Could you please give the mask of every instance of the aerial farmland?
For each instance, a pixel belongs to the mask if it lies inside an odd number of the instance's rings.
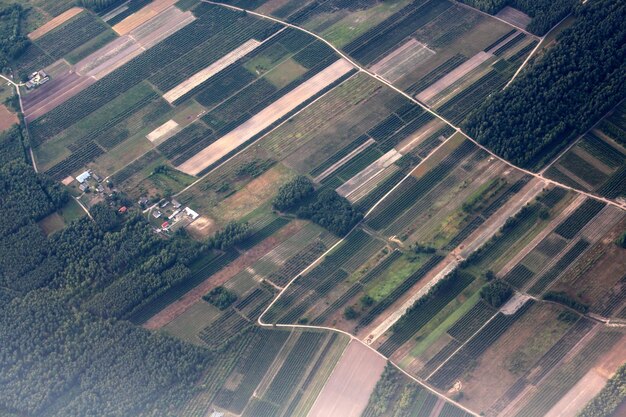
[[[623,51],[609,49],[619,44],[626,7],[615,0],[539,2],[466,0],[126,0],[20,0],[0,12],[2,31],[13,31],[20,46],[3,53],[0,117],[0,181],[5,218],[0,224],[0,336],[10,342],[0,349],[0,416],[357,417],[620,417],[626,400],[626,116]],[[521,85],[544,89],[519,93],[528,102],[545,95],[547,113],[564,119],[528,125],[507,96]],[[578,42],[583,43],[579,67],[599,59],[587,80],[556,74]],[[584,107],[553,100],[550,89],[575,84],[592,98]],[[537,147],[516,141],[502,152],[501,137],[518,135],[523,126],[525,138],[538,135]],[[570,124],[582,107],[590,114],[576,129]],[[613,30],[590,34],[600,20]]]

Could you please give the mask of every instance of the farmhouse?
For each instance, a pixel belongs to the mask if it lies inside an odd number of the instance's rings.
[[[88,169],[88,171],[86,171],[77,176],[76,179],[80,184],[82,184],[88,179],[91,177],[91,173]]]
[[[188,216],[189,216],[194,220],[199,217],[199,214],[193,210],[188,207],[187,207],[184,209]]]

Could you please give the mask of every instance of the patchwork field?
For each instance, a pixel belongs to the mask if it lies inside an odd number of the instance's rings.
[[[575,415],[602,387],[626,358],[626,267],[625,230],[626,104],[622,102],[539,175],[523,171],[492,155],[456,128],[476,106],[505,85],[539,40],[524,30],[530,18],[509,6],[495,18],[449,0],[225,1],[232,7],[194,0],[132,0],[96,14],[62,1],[40,5],[48,21],[30,34],[31,43],[15,69],[22,74],[45,69],[51,81],[21,94],[31,151],[39,171],[68,186],[73,197],[65,207],[37,221],[38,230],[51,237],[84,212],[103,200],[115,209],[114,216],[142,215],[162,241],[200,242],[194,262],[179,265],[165,250],[154,257],[184,271],[185,277],[153,293],[122,317],[135,325],[179,339],[210,353],[214,367],[197,382],[192,400],[173,413],[182,417],[204,416],[216,411],[231,417],[412,416],[425,417],[510,416],[521,417]],[[254,13],[270,15],[318,34],[345,53],[343,57],[319,38]],[[18,120],[5,106],[0,106],[0,131]],[[297,202],[286,208],[277,203],[285,194]],[[76,181],[87,169],[91,179]],[[574,188],[570,190],[555,185],[550,179]],[[293,189],[298,180],[306,189]]]

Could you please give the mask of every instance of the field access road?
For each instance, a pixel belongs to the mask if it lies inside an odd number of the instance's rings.
[[[540,174],[520,167],[499,156],[462,131],[460,127],[456,126],[448,120],[425,104],[417,100],[413,97],[397,87],[383,77],[375,73],[360,65],[349,56],[324,38],[309,30],[274,17],[246,9],[210,0],[202,0],[203,2],[247,13],[254,16],[272,21],[294,29],[302,31],[324,43],[332,49],[339,55],[356,67],[360,71],[368,74],[414,103],[418,105],[431,114],[451,126],[458,132],[463,133],[466,137],[470,141],[493,157],[498,159],[511,167],[534,177],[540,178],[547,183],[559,186],[566,189],[585,195],[589,197],[617,207],[626,211],[626,204],[609,199],[571,187],[554,180],[547,178]]]

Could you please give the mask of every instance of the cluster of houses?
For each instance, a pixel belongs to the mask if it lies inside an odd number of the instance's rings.
[[[95,173],[90,170],[88,170],[76,176],[76,180],[79,184],[79,189],[84,192],[92,191],[90,190],[93,185],[94,190],[99,193],[104,193],[105,189],[102,183],[102,178]]]
[[[160,202],[157,206],[152,209],[151,214],[154,219],[164,219],[159,228],[155,229],[156,232],[165,232],[170,231],[173,227],[183,221],[182,227],[183,227],[197,219],[200,215],[189,207],[183,207],[181,203],[174,199],[169,200],[165,199]],[[138,201],[141,206],[145,206],[148,202],[148,198],[143,198]]]

